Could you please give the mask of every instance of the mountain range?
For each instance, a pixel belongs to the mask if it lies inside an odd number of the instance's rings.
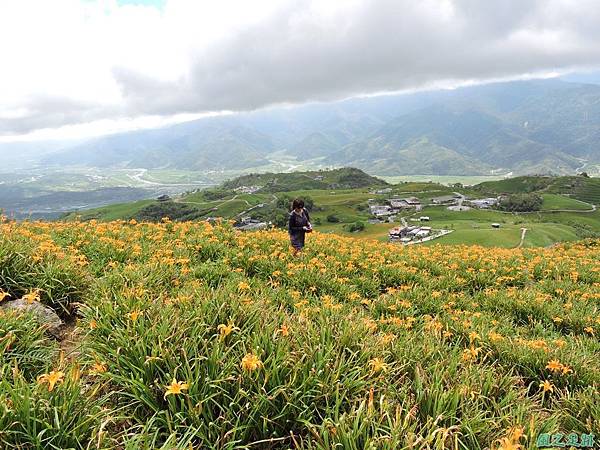
[[[66,149],[45,154],[38,159],[40,164],[50,166],[86,165],[95,167],[164,168],[195,170],[244,169],[262,167],[276,155],[291,156],[307,167],[355,166],[378,175],[485,175],[495,173],[532,174],[570,174],[589,165],[600,164],[600,86],[551,79],[499,83],[449,90],[358,98],[332,103],[317,103],[291,107],[279,107],[252,112],[217,116],[154,129],[115,134],[77,143]]]

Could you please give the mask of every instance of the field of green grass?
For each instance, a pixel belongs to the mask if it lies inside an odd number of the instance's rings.
[[[521,228],[527,228],[523,245],[525,247],[547,246],[559,242],[565,242],[577,240],[581,238],[577,233],[576,225],[584,225],[596,233],[600,233],[600,213],[553,213],[513,214],[490,210],[449,211],[445,206],[428,207],[420,214],[405,214],[408,223],[416,224],[409,219],[423,215],[430,216],[430,221],[425,224],[435,229],[446,229],[455,230],[450,234],[425,243],[423,245],[446,244],[461,244],[511,248],[516,247],[520,242]],[[351,233],[345,230],[343,223],[335,224],[326,223],[316,228],[320,231],[367,239],[374,239],[387,242],[389,229],[399,225],[398,219],[395,223],[367,224],[364,231]],[[500,223],[500,228],[496,229],[491,226],[492,223]]]
[[[514,248],[518,246],[520,241],[522,227],[527,228],[527,230],[523,244],[523,247],[544,247],[559,242],[564,242],[578,240],[577,236],[571,227],[565,225],[555,224],[524,223],[516,225],[512,224],[501,224],[501,229],[495,229],[490,226],[483,228],[467,223],[455,224],[454,232],[435,240],[426,242],[425,245],[440,244],[444,244],[479,245],[487,247],[493,247]]]
[[[543,201],[542,206],[542,210],[589,210],[593,207],[590,204],[576,199],[567,197],[563,195],[553,194],[546,194],[542,194]]]
[[[122,219],[128,219],[132,217],[143,208],[155,202],[152,200],[141,200],[141,201],[117,204],[109,205],[109,206],[73,212],[66,216],[67,221],[77,218],[85,221],[95,219],[103,221],[108,221]]]

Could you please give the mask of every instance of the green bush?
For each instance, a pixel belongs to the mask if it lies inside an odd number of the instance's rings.
[[[365,226],[364,222],[358,221],[353,223],[352,223],[345,226],[346,230],[350,232],[359,232],[364,230],[366,226]]]

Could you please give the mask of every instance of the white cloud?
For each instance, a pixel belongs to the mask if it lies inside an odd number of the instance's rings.
[[[174,120],[178,115],[227,110],[247,110],[275,104],[333,99],[376,92],[418,89],[430,86],[449,86],[501,78],[519,78],[525,74],[563,71],[574,67],[600,65],[600,6],[596,0],[279,0],[166,0],[164,7],[120,5],[114,0],[0,0],[0,135],[17,135],[54,128],[61,130],[121,128],[122,124]]]

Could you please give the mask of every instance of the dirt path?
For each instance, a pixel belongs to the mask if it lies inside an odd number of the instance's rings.
[[[526,234],[526,233],[528,229],[526,228],[521,228],[521,234],[520,241],[516,248],[522,248]]]
[[[62,329],[59,344],[61,359],[70,360],[74,360],[80,355],[80,345],[82,337],[81,334],[81,330],[76,327],[76,323],[74,320],[65,324]]]
[[[221,200],[212,200],[204,202],[199,202],[185,201],[180,198],[174,200],[175,202],[185,204],[205,205],[208,203],[219,203],[215,206],[213,206],[213,208],[217,208],[221,206],[226,203],[233,201],[237,199],[239,194],[235,195],[229,199],[223,201]],[[249,206],[251,206],[251,205],[247,200],[243,199],[240,200],[244,202]]]

